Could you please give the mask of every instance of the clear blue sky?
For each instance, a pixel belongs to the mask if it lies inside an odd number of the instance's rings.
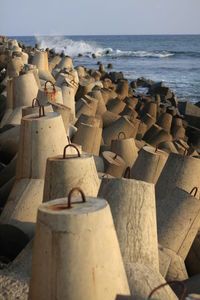
[[[0,35],[21,35],[54,34],[65,35],[114,34],[200,34],[200,0],[100,0],[48,0],[0,0]]]

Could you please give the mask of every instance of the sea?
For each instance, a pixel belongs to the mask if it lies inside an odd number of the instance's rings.
[[[63,52],[73,58],[74,66],[83,65],[89,68],[98,68],[97,63],[100,60],[106,67],[111,62],[113,66],[113,71],[123,71],[124,77],[131,81],[140,77],[144,77],[157,82],[163,81],[165,85],[171,88],[179,100],[195,102],[200,101],[200,35],[112,35],[96,35],[91,36],[20,36],[12,37],[25,44],[34,46],[37,42],[42,49],[53,48],[59,53]],[[91,57],[94,53],[96,58]]]

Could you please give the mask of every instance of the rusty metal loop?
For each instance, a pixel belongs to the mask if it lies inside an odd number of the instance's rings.
[[[195,198],[197,194],[198,191],[198,187],[195,187],[190,191],[190,195],[194,196]],[[194,195],[191,194],[194,192]],[[195,191],[195,192],[194,191]]]
[[[128,166],[125,171],[124,176],[124,178],[126,178],[130,179],[131,177],[131,168]]]
[[[180,296],[179,300],[184,300],[186,295],[187,289],[187,288],[184,282],[182,281],[171,281],[167,282],[163,284],[160,285],[152,290],[147,299],[147,300],[151,299],[152,295],[158,290],[163,287],[168,285],[179,284],[182,288],[183,290],[181,295]]]
[[[41,106],[38,98],[34,98],[32,101],[32,108],[36,107],[36,102],[37,104],[37,106],[40,107]]]
[[[52,85],[54,93],[56,91],[55,86],[52,81],[48,80],[45,82],[45,86],[44,89],[47,90],[47,83],[50,83]]]
[[[86,198],[84,192],[78,187],[73,188],[69,193],[68,196],[68,208],[69,208],[73,207],[71,206],[71,202],[72,194],[76,191],[77,191],[81,194],[82,200],[83,204],[84,203],[86,202]]]
[[[117,157],[117,155],[118,157],[117,152],[113,158],[114,161]]]
[[[66,157],[66,149],[69,147],[74,147],[72,148],[76,149],[78,156],[79,158],[81,156],[79,150],[76,146],[77,145],[70,143],[72,144],[69,144],[64,147],[63,154],[63,159],[67,158]]]
[[[118,139],[120,139],[120,135],[123,134],[124,139],[126,139],[126,134],[122,131],[118,133]]]
[[[40,105],[39,108],[39,118],[45,116],[44,106],[42,105]]]

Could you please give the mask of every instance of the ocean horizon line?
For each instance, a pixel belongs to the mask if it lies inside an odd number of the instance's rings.
[[[196,34],[197,33],[191,33],[187,34],[181,33],[175,33],[171,34],[41,34],[23,35],[8,35],[0,34],[1,35],[8,37],[26,37],[39,36],[43,36],[47,37],[52,36],[72,36],[76,37],[84,36],[82,37],[92,36],[200,36],[200,33]]]

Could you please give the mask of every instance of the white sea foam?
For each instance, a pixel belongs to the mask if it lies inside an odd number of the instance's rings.
[[[117,56],[134,57],[141,57],[164,58],[172,56],[176,55],[175,54],[171,52],[165,51],[160,51],[162,52],[157,51],[153,52],[154,51],[122,51],[118,49],[116,50],[116,54]]]
[[[94,53],[98,56],[100,56],[103,50],[94,43],[93,42],[89,43],[82,40],[78,41],[75,41],[71,39],[61,36],[36,36],[36,38],[40,48],[44,49],[48,48],[50,49],[54,48],[57,53],[61,53],[63,50],[65,54],[74,57],[79,55],[77,54],[81,54],[87,56],[91,56],[93,52]]]
[[[49,49],[54,48],[57,53],[61,53],[63,51],[67,55],[74,57],[78,56],[80,54],[90,57],[94,54],[98,57],[104,56],[119,57],[137,57],[141,58],[145,57],[154,58],[166,58],[175,55],[174,53],[166,51],[132,51],[118,50],[120,49],[114,50],[111,48],[103,48],[99,46],[94,42],[88,42],[81,40],[77,41],[61,36],[37,36],[36,38],[40,48],[44,49],[49,48]]]

